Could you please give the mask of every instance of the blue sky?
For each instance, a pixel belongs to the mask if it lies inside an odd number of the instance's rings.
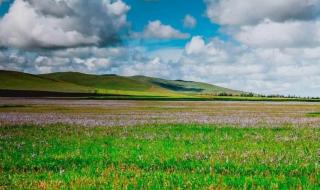
[[[305,1],[297,0],[270,0],[266,1],[246,0],[94,0],[87,1],[80,0],[0,0],[0,69],[13,70],[34,73],[42,73],[66,71],[75,71],[87,73],[104,74],[110,73],[122,75],[143,75],[173,79],[179,79],[206,82],[230,88],[266,94],[286,94],[306,96],[320,96],[320,0]]]
[[[0,9],[0,16],[2,16],[6,13],[7,13],[8,10],[10,6],[11,2],[9,1],[5,1],[1,4]]]
[[[125,0],[130,5],[131,9],[128,14],[128,18],[134,31],[142,31],[149,21],[157,20],[161,20],[163,24],[167,24],[172,26],[177,29],[184,32],[189,33],[193,36],[200,35],[206,38],[211,38],[214,36],[220,36],[225,38],[225,35],[219,33],[219,25],[212,23],[205,14],[205,3],[201,1],[197,0],[188,0],[187,4],[185,0],[151,0],[147,1],[141,0]],[[185,45],[188,39],[183,40],[173,40],[162,42],[157,41],[156,43],[144,42],[151,46],[176,46],[181,47]],[[192,16],[197,20],[197,26],[194,28],[187,28],[183,26],[183,18],[188,14]]]

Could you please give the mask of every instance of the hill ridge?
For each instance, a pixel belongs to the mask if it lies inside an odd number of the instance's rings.
[[[242,92],[206,83],[182,80],[170,80],[159,78],[140,75],[134,76],[123,76],[112,74],[102,74],[100,75],[69,71],[65,72],[58,72],[43,74],[33,74],[14,71],[0,70],[0,80],[6,81],[0,84],[0,89],[15,90],[30,90],[43,91],[66,92],[95,93],[125,93],[123,94],[131,93],[158,95],[176,95],[181,94],[185,95],[192,94],[216,94],[220,93],[239,94]]]

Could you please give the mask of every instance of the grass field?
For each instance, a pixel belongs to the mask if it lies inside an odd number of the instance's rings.
[[[320,105],[316,103],[231,102],[120,101],[103,100],[44,99],[1,98],[0,103],[0,189],[320,189],[320,120],[318,116]]]
[[[193,125],[189,124],[183,125],[149,125],[133,127],[109,128],[102,127],[94,128],[89,128],[65,125],[61,125],[39,126],[28,125],[1,127],[0,132],[1,136],[0,145],[1,175],[0,179],[1,187],[11,189],[38,188],[43,189],[78,188],[87,189],[180,189],[237,189],[241,188],[250,189],[320,189],[320,169],[319,165],[320,143],[320,128],[292,128],[285,126],[281,128],[237,128],[237,126]]]
[[[88,87],[82,86],[75,84],[50,79],[34,75],[17,72],[7,71],[1,71],[0,69],[0,89],[13,90],[25,90],[46,91],[50,91],[71,92],[88,92],[92,91],[92,89]]]

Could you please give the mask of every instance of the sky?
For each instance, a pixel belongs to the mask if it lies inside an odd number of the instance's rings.
[[[21,71],[32,73],[42,73],[72,71],[97,74],[116,74],[128,76],[139,75],[206,82],[234,89],[264,94],[275,94],[309,96],[320,96],[320,0],[195,0],[36,0],[0,0],[0,69]]]

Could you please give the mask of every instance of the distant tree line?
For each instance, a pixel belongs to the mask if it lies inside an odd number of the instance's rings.
[[[280,98],[297,99],[303,99],[301,98],[308,99],[320,99],[320,97],[313,97],[307,96],[309,97],[304,97],[293,95],[276,95],[278,94],[272,95],[267,95],[259,94],[255,94],[251,92],[247,93],[236,94],[224,92],[222,92],[213,95],[220,96],[228,96],[233,97],[231,96],[240,97],[253,97],[270,98]]]
[[[220,92],[220,93],[214,95],[219,96],[234,96],[249,97],[254,97],[256,96],[252,93],[246,93],[236,94],[224,92]]]

